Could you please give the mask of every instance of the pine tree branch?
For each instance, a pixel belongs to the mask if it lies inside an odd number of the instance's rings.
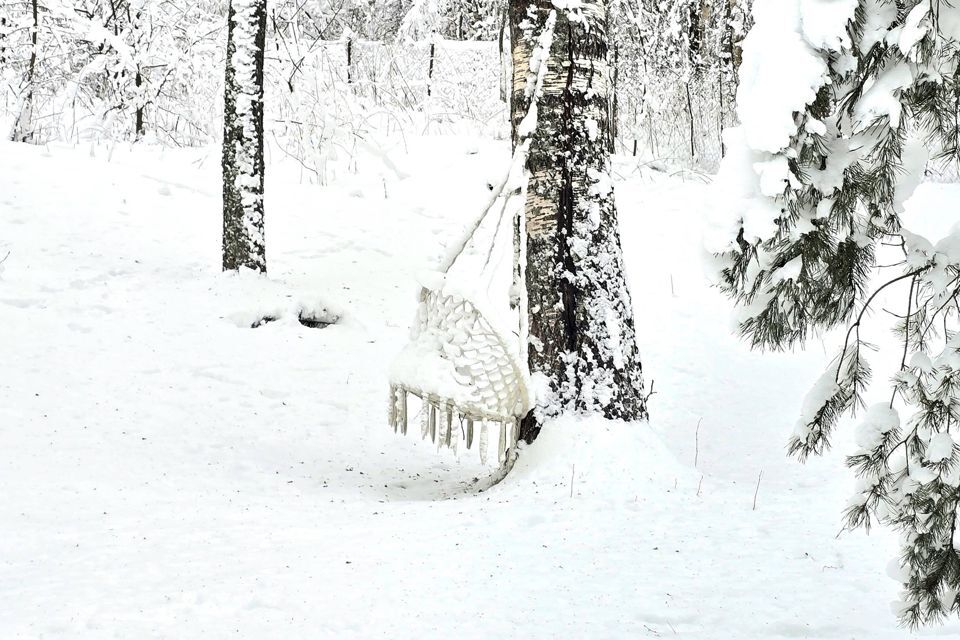
[[[906,360],[909,344],[909,327],[914,291],[919,276],[915,274],[911,280],[910,289],[908,296],[908,302],[907,313],[905,317],[904,332],[904,342],[900,368],[901,373],[906,369]],[[895,397],[898,392],[898,387],[895,385],[890,399],[889,406],[892,410]]]
[[[857,332],[857,340],[859,344],[859,328],[866,312],[877,295],[888,287],[896,283],[905,279],[917,276],[927,270],[927,266],[907,273],[886,282],[873,292],[868,298],[861,309],[856,320],[848,329],[839,361],[842,364],[849,345],[851,336],[856,329]],[[838,367],[836,382],[839,383],[840,375],[840,367]]]

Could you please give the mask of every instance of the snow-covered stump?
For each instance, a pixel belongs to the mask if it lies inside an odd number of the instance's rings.
[[[264,55],[266,28],[266,0],[231,0],[228,19],[228,35],[225,83],[223,159],[223,270],[236,270],[243,267],[266,272],[263,195],[264,191],[263,95]]]
[[[559,10],[547,59],[537,126],[532,135],[528,161],[529,179],[525,209],[526,282],[529,326],[529,364],[531,373],[547,380],[536,414],[524,421],[521,436],[529,440],[537,435],[539,418],[570,410],[599,412],[608,417],[630,420],[645,418],[646,406],[629,292],[623,274],[623,263],[606,141],[609,125],[606,2],[582,2],[576,9]],[[555,5],[548,0],[534,0],[514,10],[527,18],[520,40],[533,41]],[[532,58],[543,56],[534,50]]]

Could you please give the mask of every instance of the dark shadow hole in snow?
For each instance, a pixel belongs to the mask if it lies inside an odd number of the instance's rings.
[[[270,323],[277,321],[278,318],[270,316],[266,316],[254,322],[251,326],[251,328],[258,328]]]
[[[335,324],[340,320],[340,316],[335,313],[330,313],[325,311],[319,314],[302,311],[298,312],[298,322],[305,327],[315,329],[323,329]],[[256,329],[279,320],[279,316],[265,316],[250,324],[251,328]]]
[[[340,318],[333,316],[313,317],[301,312],[298,317],[300,324],[308,328],[323,329],[335,324]]]

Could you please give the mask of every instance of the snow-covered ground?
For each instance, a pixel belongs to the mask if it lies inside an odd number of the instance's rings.
[[[488,183],[508,161],[503,143],[438,136],[409,139],[390,153],[394,167],[367,156],[325,188],[301,184],[296,170],[275,158],[266,196],[270,280],[219,273],[219,151],[37,147],[0,143],[0,259],[10,252],[0,271],[0,638],[855,638],[869,640],[906,637],[888,607],[899,586],[885,575],[896,542],[884,531],[836,535],[852,481],[843,466],[844,438],[833,455],[802,466],[784,456],[784,445],[807,389],[823,368],[828,350],[817,342],[806,353],[752,354],[730,334],[729,305],[705,283],[699,259],[702,222],[712,204],[705,178],[670,176],[620,160],[618,200],[647,380],[655,381],[651,425],[630,426],[570,420],[549,427],[502,484],[478,494],[475,480],[494,473],[476,460],[395,435],[384,424],[389,360],[401,349],[415,311],[417,272],[433,264],[486,199]],[[300,308],[340,313],[341,322],[324,330],[304,327],[295,320]],[[953,197],[956,186],[923,186],[918,199]],[[926,634],[959,637],[954,623]],[[252,330],[250,324],[265,314],[280,319]]]

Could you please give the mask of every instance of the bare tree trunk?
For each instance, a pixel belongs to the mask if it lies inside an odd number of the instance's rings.
[[[539,107],[539,123],[532,138],[528,160],[529,178],[525,208],[526,267],[529,337],[528,359],[531,372],[547,379],[549,395],[540,399],[540,406],[522,422],[521,436],[529,441],[536,437],[542,418],[568,411],[598,412],[610,418],[632,420],[646,418],[646,402],[634,326],[631,301],[625,278],[607,146],[609,125],[609,74],[605,0],[583,2],[579,16],[572,20],[565,10],[559,10]],[[551,0],[526,0],[511,7],[538,33],[554,6]],[[514,60],[517,69],[530,68],[523,48]],[[515,40],[532,48],[531,29],[525,29]],[[515,98],[524,95],[515,72]]]
[[[135,141],[141,140],[145,134],[145,127],[144,114],[145,108],[141,102],[138,102],[135,113]],[[143,84],[143,79],[139,64],[135,76],[135,84],[137,91],[138,100],[141,99],[141,94],[140,90]]]
[[[510,20],[509,3],[504,7],[502,12],[498,40],[501,71],[500,88],[501,100],[508,105],[508,109],[510,108],[512,83],[512,55]]]
[[[347,81],[348,85],[352,85],[354,81],[353,66],[354,62],[353,57],[353,39],[352,35],[347,39],[346,46],[346,57],[347,69],[346,67]]]
[[[223,270],[237,270],[243,267],[266,272],[263,196],[264,192],[263,87],[266,22],[266,0],[231,0],[228,15],[228,37],[225,80],[224,132],[222,165],[223,173]]]
[[[428,98],[432,96],[432,88],[435,64],[436,47],[436,43],[435,41],[437,36],[435,32],[431,34],[431,40],[429,50],[429,61],[427,85],[427,96]]]
[[[689,46],[688,57],[692,68],[698,73],[702,65],[702,51],[705,19],[705,12],[709,10],[705,2],[691,3],[689,6],[687,29],[688,27],[688,38]]]
[[[39,23],[38,0],[32,0],[31,4],[32,16],[31,41],[31,51],[25,84],[26,88],[26,94],[19,113],[14,125],[11,139],[15,142],[39,142],[39,138],[36,134],[33,111],[34,111],[38,38],[39,30]]]
[[[719,76],[720,86],[720,130],[721,156],[725,156],[725,145],[723,141],[723,133],[728,123],[736,123],[735,104],[738,81],[738,73],[742,51],[736,41],[734,22],[737,17],[734,12],[739,10],[738,0],[728,0],[724,3],[723,24],[721,35],[721,48],[723,55]],[[742,16],[740,20],[745,20],[748,16]]]
[[[614,154],[616,151],[616,141],[619,133],[618,128],[619,109],[618,94],[619,58],[619,51],[615,45],[612,55],[612,67],[610,77],[610,86],[608,102],[609,106],[608,147],[609,153]]]
[[[686,84],[686,100],[689,119],[689,144],[691,159],[691,161],[695,162],[697,157],[696,155],[695,136],[695,126],[690,87],[690,84],[689,80]]]
[[[530,26],[524,22],[532,5],[531,0],[509,0],[505,9],[505,18],[507,41],[510,47],[509,63],[505,65],[510,72],[509,113],[511,128],[511,148],[515,151],[519,141],[518,127],[530,107],[530,98],[526,93],[528,86],[528,78],[531,74],[530,63],[534,45],[535,33],[530,29],[524,29],[521,25]],[[521,216],[515,216],[513,220],[513,241],[514,247],[513,276],[513,289],[511,293],[511,308],[519,308],[521,304],[521,290],[523,286],[522,249]]]
[[[619,50],[617,44],[619,40],[619,15],[615,11],[617,3],[609,0],[606,4],[606,26],[607,42],[611,44],[608,53],[608,63],[612,63],[609,72],[608,106],[609,110],[608,120],[609,124],[607,133],[608,151],[613,155],[616,151],[616,140],[619,134],[618,127],[619,106],[618,101],[619,55]]]
[[[537,8],[535,0],[508,0],[506,8],[507,38],[510,46],[509,65],[510,79],[511,85],[509,103],[512,148],[514,152],[520,141],[518,130],[521,122],[529,111],[531,99],[527,92],[534,83],[534,76],[531,65],[535,44],[534,40],[542,30],[547,14],[540,15],[538,20],[529,20],[537,17]],[[522,245],[524,241],[521,228],[522,216],[515,216],[513,222],[514,228],[513,239],[514,243],[513,288],[511,303],[512,308],[518,308],[521,304],[520,297],[524,278],[522,260]]]
[[[0,65],[6,65],[7,61],[7,53],[6,32],[8,24],[6,16],[0,15]],[[502,52],[502,45],[501,47],[501,54]]]
[[[144,18],[142,10],[133,10],[129,1],[125,5],[126,20],[133,32],[134,36],[133,48],[137,58],[134,78],[135,92],[135,107],[134,142],[141,141],[145,134],[145,97],[143,91],[144,77],[139,58],[145,46],[145,42],[149,37],[144,31]]]

